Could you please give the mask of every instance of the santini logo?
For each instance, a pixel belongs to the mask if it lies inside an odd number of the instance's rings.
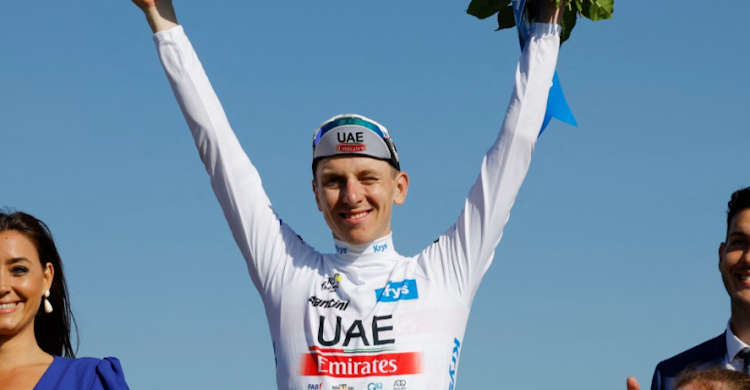
[[[344,300],[333,299],[325,300],[319,298],[315,296],[309,298],[308,302],[314,307],[332,308],[344,311],[346,310],[350,302],[349,300],[344,301]]]
[[[384,302],[393,302],[401,300],[413,300],[419,298],[418,293],[416,280],[412,279],[408,279],[400,282],[388,282],[385,288],[375,290],[376,297],[377,301]]]

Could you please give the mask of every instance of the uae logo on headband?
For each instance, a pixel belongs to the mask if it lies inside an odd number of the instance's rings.
[[[337,137],[338,143],[335,150],[339,153],[360,153],[366,151],[366,146],[364,143],[364,136],[362,132],[338,132]]]

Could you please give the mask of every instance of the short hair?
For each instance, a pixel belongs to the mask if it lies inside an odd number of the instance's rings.
[[[736,191],[731,195],[731,199],[728,203],[727,218],[727,237],[731,228],[731,224],[734,217],[738,214],[746,209],[750,209],[750,187],[747,187]]]
[[[679,373],[675,379],[674,388],[677,389],[689,384],[693,385],[697,390],[750,390],[750,376],[742,372],[729,370],[718,367],[714,367],[706,370],[698,370],[689,368]]]
[[[34,332],[37,343],[42,350],[49,354],[66,357],[74,358],[76,351],[73,347],[71,339],[71,330],[75,328],[76,340],[78,342],[78,328],[70,308],[70,302],[67,294],[68,290],[63,270],[62,261],[48,226],[40,220],[23,212],[12,212],[7,209],[0,209],[0,233],[7,231],[15,231],[26,237],[34,246],[37,251],[42,267],[51,262],[55,273],[50,290],[51,294],[48,299],[54,308],[53,313],[41,313],[36,316],[34,324]]]

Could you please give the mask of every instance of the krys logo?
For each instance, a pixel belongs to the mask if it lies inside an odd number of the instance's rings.
[[[337,139],[339,143],[336,147],[336,151],[340,153],[351,153],[366,152],[366,146],[364,143],[364,134],[361,132],[341,132],[337,134]]]
[[[324,279],[324,280],[321,284],[321,291],[336,292],[338,289],[343,278],[340,274],[336,273],[333,277],[329,277]]]
[[[389,281],[385,287],[380,289],[375,290],[376,298],[378,302],[393,302],[401,300],[413,300],[419,298],[416,280],[412,279],[407,279],[400,282],[393,282]]]

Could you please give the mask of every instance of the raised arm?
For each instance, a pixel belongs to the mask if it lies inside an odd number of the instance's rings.
[[[561,20],[562,9],[557,9],[551,1],[544,0],[544,6],[540,6],[536,20],[556,23],[534,23],[531,35],[518,63],[514,88],[499,135],[483,159],[479,176],[467,198],[463,209],[455,224],[420,255],[421,265],[429,279],[442,285],[469,307],[481,279],[489,267],[521,185],[528,171],[532,155],[544,118],[549,93],[556,65],[559,48],[561,26],[557,22]]]
[[[154,32],[154,39],[160,59],[173,92],[193,137],[201,159],[210,177],[213,190],[221,206],[234,238],[246,261],[252,279],[261,294],[265,295],[274,278],[283,277],[285,269],[290,265],[290,253],[309,254],[312,250],[287,225],[283,224],[275,213],[263,188],[259,174],[242,148],[229,123],[223,108],[182,26],[177,24],[174,10],[170,0],[131,0],[143,10]]]

